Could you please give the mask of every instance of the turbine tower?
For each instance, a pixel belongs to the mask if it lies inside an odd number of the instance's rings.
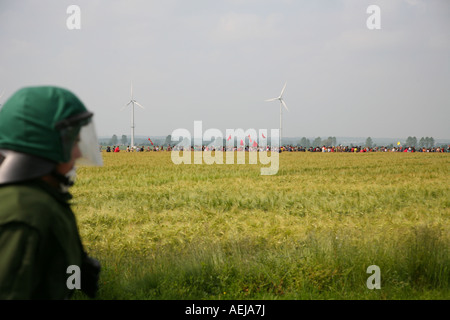
[[[122,110],[127,106],[131,104],[132,104],[132,108],[131,125],[131,148],[135,147],[134,146],[134,127],[135,129],[134,122],[134,108],[135,104],[140,107],[140,108],[145,109],[142,105],[140,105],[137,101],[133,99],[133,94],[132,81],[131,84],[131,98],[129,102],[122,108]]]
[[[3,96],[4,92],[4,91],[0,94],[0,98]],[[2,106],[1,102],[0,105],[1,106]]]
[[[287,82],[286,82],[279,96],[279,97],[266,100],[264,101],[272,101],[279,100],[280,102],[280,123],[279,142],[279,148],[281,148],[282,134],[282,108],[284,106],[288,112],[289,110],[286,104],[283,99],[283,97],[282,97],[286,87]]]

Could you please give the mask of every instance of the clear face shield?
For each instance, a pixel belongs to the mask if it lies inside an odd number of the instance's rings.
[[[75,116],[69,119],[66,119],[57,124],[57,128],[59,128],[60,132],[63,150],[66,159],[70,160],[74,142],[77,141],[81,155],[76,159],[75,164],[78,165],[99,166],[103,165],[102,157],[100,151],[94,123],[92,119],[93,113],[87,112],[80,115]]]
[[[103,162],[98,142],[98,138],[96,132],[94,122],[91,120],[89,123],[81,128],[79,135],[80,141],[79,139],[78,145],[81,153],[81,157],[76,160],[76,165],[98,166],[102,166]]]
[[[64,121],[60,123],[61,127],[67,125],[60,130],[61,137],[63,144],[63,151],[67,159],[71,159],[74,145],[77,142],[79,152],[72,169],[64,174],[66,180],[59,184],[62,192],[68,192],[69,188],[74,184],[76,177],[76,167],[80,165],[93,166],[102,166],[103,164],[94,123],[92,120],[92,114],[88,113]]]

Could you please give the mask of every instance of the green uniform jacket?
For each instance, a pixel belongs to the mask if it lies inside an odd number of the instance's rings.
[[[17,184],[0,186],[0,299],[68,299],[73,291],[67,288],[67,280],[73,272],[67,273],[67,268],[72,265],[81,266],[83,254],[83,250],[78,231],[75,217],[67,200],[71,198],[70,194],[62,194],[42,181],[36,181]]]

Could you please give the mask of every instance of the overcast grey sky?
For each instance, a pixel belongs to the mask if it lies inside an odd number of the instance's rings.
[[[134,98],[147,109],[135,109],[135,135],[164,136],[179,128],[185,128],[192,132],[194,120],[203,120],[203,129],[218,128],[224,133],[227,128],[277,129],[279,125],[279,103],[263,101],[278,96],[286,80],[285,101],[291,112],[283,112],[283,136],[311,137],[324,136],[386,137],[429,136],[450,139],[450,0],[322,0],[166,0],[162,1],[136,0],[104,0],[64,1],[0,0],[0,92],[5,91],[0,103],[21,87],[32,85],[56,85],[70,89],[95,113],[97,130],[100,136],[130,134],[131,110],[122,108],[130,99],[130,84],[133,80]],[[71,3],[80,6],[81,30],[68,30],[66,22],[70,15],[65,12]],[[365,23],[370,15],[366,11],[369,5],[378,5],[381,10],[381,30],[370,30]]]

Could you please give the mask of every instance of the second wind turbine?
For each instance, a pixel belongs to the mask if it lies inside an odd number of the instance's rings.
[[[134,122],[134,106],[135,104],[140,107],[140,108],[145,109],[142,105],[140,105],[137,101],[133,99],[133,93],[132,82],[131,85],[131,98],[129,102],[122,108],[122,110],[127,106],[131,104],[132,104],[132,109],[131,128],[131,148],[135,147],[134,146],[134,127],[135,129]]]
[[[286,82],[279,96],[279,97],[266,100],[264,101],[272,101],[279,100],[280,102],[280,123],[279,142],[279,147],[281,150],[282,134],[282,108],[284,106],[288,112],[289,110],[286,105],[286,104],[283,99],[283,94],[286,87],[287,82]]]

